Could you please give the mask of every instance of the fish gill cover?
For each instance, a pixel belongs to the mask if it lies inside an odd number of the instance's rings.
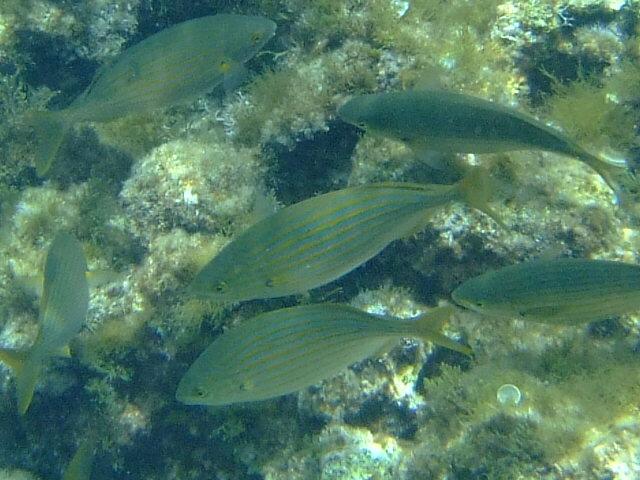
[[[640,115],[640,3],[636,0],[496,1],[440,0],[255,0],[250,2],[134,0],[89,0],[85,2],[7,0],[0,3],[0,136],[3,158],[0,174],[0,228],[0,347],[21,351],[37,340],[41,302],[28,280],[40,276],[52,241],[61,230],[78,239],[87,260],[90,298],[85,326],[70,340],[71,358],[53,356],[40,376],[28,412],[19,415],[12,371],[0,369],[0,478],[62,478],[68,465],[93,463],[91,479],[218,479],[637,478],[639,473],[637,313],[613,309],[603,320],[568,325],[486,316],[461,309],[437,328],[438,335],[473,349],[473,358],[413,338],[386,343],[373,355],[309,388],[277,398],[210,408],[183,404],[174,399],[179,380],[207,347],[255,317],[283,308],[339,303],[385,318],[415,319],[448,299],[459,285],[488,271],[538,258],[575,257],[637,264],[639,214],[634,199]],[[284,297],[224,302],[191,295],[188,289],[197,272],[271,212],[332,191],[385,182],[453,185],[475,168],[487,171],[491,181],[489,206],[507,229],[462,202],[436,208],[367,262],[327,284]],[[370,94],[436,90],[477,98],[536,121],[613,168],[632,201],[619,203],[604,179],[577,156],[543,148],[443,150],[347,123],[337,113],[351,99]],[[250,56],[207,55],[208,43],[194,68],[184,35],[136,57],[154,37],[201,18],[221,15],[259,17],[276,29],[248,35]],[[200,71],[197,66],[222,70],[226,79],[210,78],[185,92],[178,88]],[[498,393],[504,385],[514,385],[520,393],[519,402],[499,402]],[[109,100],[126,98],[113,113],[100,102],[96,90]],[[93,272],[114,272],[110,282],[91,282]],[[58,150],[48,169],[37,160]],[[103,79],[126,79],[124,89]],[[136,108],[136,102],[152,99],[150,108]],[[151,95],[144,82],[160,87]],[[224,31],[225,40],[239,31]]]

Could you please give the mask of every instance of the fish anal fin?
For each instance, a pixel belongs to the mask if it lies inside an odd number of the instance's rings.
[[[469,172],[457,185],[460,196],[468,205],[482,212],[488,216],[504,229],[508,231],[508,228],[501,218],[488,204],[492,196],[495,189],[489,174],[485,168],[479,167],[474,167]]]

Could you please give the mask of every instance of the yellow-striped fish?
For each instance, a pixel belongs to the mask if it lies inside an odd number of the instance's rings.
[[[32,399],[35,386],[46,363],[50,357],[62,354],[70,341],[80,330],[84,323],[88,307],[89,295],[86,273],[87,268],[81,245],[74,237],[67,233],[60,232],[55,237],[48,251],[45,264],[43,286],[40,307],[40,329],[34,345],[27,351],[0,349],[0,360],[10,366],[16,374],[16,386],[18,401],[18,408],[21,414],[25,413]]]
[[[42,175],[49,169],[68,128],[76,122],[107,122],[134,113],[145,113],[195,99],[210,90],[226,78],[237,76],[242,64],[256,54],[275,32],[276,24],[264,17],[224,14],[185,21],[151,36],[123,52],[114,63],[105,66],[100,70],[87,90],[66,109],[53,112],[35,112],[27,115],[24,121],[35,129],[38,137],[36,148],[36,165],[38,174]]]
[[[261,298],[270,298],[300,293],[327,283],[342,276],[374,256],[392,241],[407,235],[425,224],[430,209],[455,201],[464,201],[497,219],[486,203],[490,191],[481,169],[476,169],[456,185],[424,185],[405,183],[385,183],[364,185],[335,191],[314,197],[284,208],[250,227],[230,243],[197,274],[190,287],[191,293],[220,301],[237,301]]]
[[[405,142],[418,154],[429,150],[452,153],[489,153],[507,151],[534,149],[549,151],[577,158],[595,170],[618,195],[622,194],[621,180],[633,181],[625,163],[620,161],[607,161],[588,152],[565,135],[530,116],[513,109],[492,102],[468,95],[440,90],[409,90],[398,92],[389,92],[357,96],[346,102],[337,113],[343,120],[378,134]],[[630,186],[638,187],[634,182]]]
[[[470,348],[453,341],[439,332],[442,323],[450,318],[452,307],[439,307],[413,321],[373,315],[346,305],[332,304],[315,304],[282,309],[261,314],[222,334],[199,356],[180,381],[176,395],[177,400],[187,404],[219,405],[268,399],[300,390],[337,374],[352,364],[380,352],[391,341],[404,337],[419,337],[469,355]]]
[[[486,315],[507,318],[518,318],[547,323],[568,324],[578,324],[602,319],[612,316],[640,310],[640,266],[618,262],[599,260],[565,258],[552,260],[536,260],[513,265],[486,273],[466,281],[452,293],[453,300],[460,305]]]

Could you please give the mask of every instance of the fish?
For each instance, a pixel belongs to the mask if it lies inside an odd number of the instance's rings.
[[[35,387],[48,360],[52,357],[62,355],[68,356],[68,343],[81,329],[84,324],[89,304],[89,289],[86,277],[87,267],[81,244],[70,233],[60,232],[55,236],[47,253],[45,262],[43,284],[39,313],[39,331],[33,346],[27,350],[0,349],[0,360],[7,365],[15,372],[18,409],[21,414],[26,413],[33,397]]]
[[[81,122],[108,122],[134,113],[144,114],[194,100],[224,81],[239,76],[242,69],[242,64],[254,56],[275,33],[276,24],[265,17],[228,14],[219,14],[185,21],[157,33],[127,49],[112,62],[100,68],[89,87],[65,109],[57,111],[40,111],[27,113],[22,122],[34,129],[37,140],[35,146],[36,168],[38,175],[44,175],[49,170],[66,133],[72,125]]]
[[[515,318],[537,322],[564,325],[577,325],[640,310],[640,266],[616,261],[570,258],[532,260],[485,273],[465,281],[452,292],[452,299],[458,305],[491,317],[510,319]]]
[[[176,399],[184,404],[217,406],[264,400],[295,392],[334,376],[352,364],[378,353],[392,341],[405,337],[418,337],[441,345],[467,355],[471,355],[471,349],[450,339],[439,332],[441,325],[449,319],[454,310],[451,306],[437,307],[413,320],[374,315],[344,304],[321,303],[287,308],[262,313],[243,323],[226,331],[212,342],[188,369],[180,381],[176,393]]]
[[[372,133],[404,142],[420,157],[428,161],[430,151],[446,153],[493,153],[533,149],[553,152],[578,159],[594,169],[621,201],[626,189],[637,188],[637,183],[624,161],[598,157],[581,147],[563,133],[520,111],[470,95],[437,89],[427,89],[359,95],[352,98],[339,108],[337,114],[344,121],[364,129]],[[435,169],[442,169],[440,164],[431,164]]]
[[[451,185],[437,185],[389,182],[351,187],[316,196],[286,207],[254,224],[236,237],[197,273],[187,289],[188,294],[221,302],[229,302],[280,297],[304,292],[335,280],[372,258],[391,242],[408,235],[426,225],[430,210],[450,202],[463,201],[489,215],[502,226],[507,228],[487,204],[490,194],[490,182],[482,168],[473,170],[458,183]]]

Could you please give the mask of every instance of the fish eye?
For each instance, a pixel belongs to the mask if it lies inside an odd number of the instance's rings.
[[[262,40],[264,36],[262,33],[263,32],[253,32],[251,36],[251,41],[254,45],[258,43]]]
[[[225,60],[220,61],[219,66],[220,71],[221,71],[224,73],[228,73],[231,68],[231,62],[225,59]]]
[[[204,398],[206,394],[206,392],[200,387],[195,387],[193,391],[194,396],[200,398]]]
[[[226,291],[227,289],[227,283],[223,281],[220,281],[214,288],[214,290],[218,293],[222,293]]]

